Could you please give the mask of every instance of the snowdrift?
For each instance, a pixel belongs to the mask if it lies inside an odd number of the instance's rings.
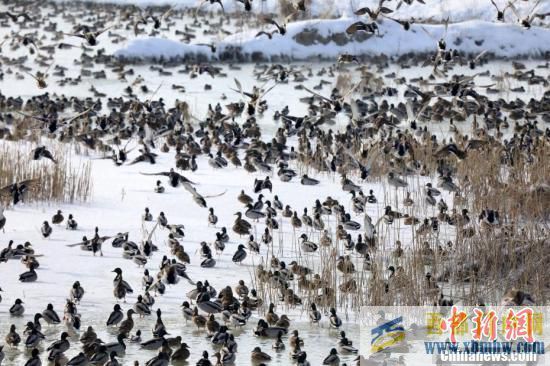
[[[220,41],[214,53],[207,47],[158,38],[148,38],[136,39],[128,43],[126,47],[115,52],[115,56],[128,60],[137,59],[172,59],[193,60],[210,59],[224,61],[291,61],[323,59],[333,59],[340,54],[346,53],[363,57],[387,56],[391,57],[409,54],[423,54],[434,53],[437,48],[437,40],[443,37],[449,49],[456,49],[466,54],[476,54],[487,50],[487,57],[506,58],[531,57],[540,58],[550,55],[550,30],[538,27],[525,29],[519,25],[481,21],[467,21],[459,23],[449,24],[447,32],[442,24],[427,25],[412,24],[410,31],[405,31],[400,24],[387,19],[379,22],[380,35],[373,35],[363,32],[350,36],[344,30],[356,20],[350,18],[328,20],[312,20],[289,23],[286,35],[274,34],[271,40],[264,35],[256,37],[256,31],[233,34]]]

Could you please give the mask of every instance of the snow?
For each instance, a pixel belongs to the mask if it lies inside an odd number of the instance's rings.
[[[208,205],[214,207],[220,223],[217,227],[207,227],[207,210],[197,206],[184,188],[170,188],[164,178],[160,178],[167,190],[163,195],[154,194],[153,189],[157,177],[145,176],[139,173],[165,171],[174,166],[173,153],[159,155],[157,164],[116,167],[108,160],[93,160],[94,193],[90,203],[77,205],[44,203],[22,204],[5,212],[8,221],[5,232],[0,232],[1,248],[11,239],[17,244],[30,240],[37,253],[41,254],[37,283],[22,284],[16,279],[25,269],[16,259],[0,265],[0,286],[4,290],[0,307],[0,339],[4,338],[9,323],[15,323],[21,333],[24,323],[36,312],[41,312],[49,302],[61,314],[72,283],[78,279],[86,291],[80,310],[83,326],[94,325],[104,341],[109,342],[116,338],[115,330],[104,330],[104,323],[115,302],[112,295],[113,268],[120,267],[124,270],[124,277],[136,290],[122,307],[129,310],[142,290],[139,286],[143,269],[121,257],[121,250],[112,248],[109,240],[103,245],[104,256],[93,258],[91,254],[65,245],[81,241],[83,235],[91,236],[96,225],[102,236],[129,231],[131,240],[138,242],[143,238],[141,212],[148,206],[155,217],[163,210],[170,223],[184,223],[186,236],[181,242],[192,258],[187,272],[194,281],[208,279],[217,290],[229,283],[234,286],[240,278],[249,283],[254,264],[259,264],[260,256],[249,255],[241,267],[232,263],[231,258],[238,244],[246,242],[230,230],[238,204],[236,198],[242,188],[250,195],[254,178],[264,178],[265,174],[250,174],[232,167],[216,171],[209,166],[205,157],[198,158],[199,170],[194,173],[184,172],[188,178],[199,183],[196,189],[203,195],[225,194],[220,197],[207,199]],[[384,21],[380,27],[383,38],[373,37],[364,42],[351,42],[344,46],[334,44],[301,46],[291,38],[305,29],[315,29],[324,36],[344,31],[354,18],[337,19],[301,21],[289,24],[287,36],[275,35],[272,41],[253,38],[257,30],[228,36],[219,42],[216,57],[230,47],[240,46],[247,53],[261,51],[271,56],[286,54],[296,59],[305,59],[321,54],[326,57],[334,57],[341,53],[401,55],[409,51],[435,52],[435,42],[416,25],[407,33],[394,22]],[[489,1],[434,1],[427,6],[416,4],[401,10],[404,16],[444,18],[452,13],[454,21],[464,21],[449,25],[446,39],[450,49],[458,36],[464,40],[459,49],[476,54],[487,49],[499,56],[528,55],[539,56],[550,47],[548,29],[536,27],[526,30],[514,24],[489,23],[495,13]],[[178,73],[162,78],[146,65],[133,65],[136,77],[141,75],[151,90],[163,83],[155,97],[162,97],[170,107],[176,99],[187,101],[195,115],[203,117],[210,102],[215,103],[226,93],[231,102],[240,98],[229,89],[233,84],[228,78],[212,78],[205,73],[194,79]],[[182,280],[156,299],[155,310],[159,307],[165,311],[164,321],[172,336],[181,335],[192,348],[191,364],[195,363],[202,349],[212,350],[203,332],[197,332],[191,324],[184,324],[179,307],[191,285]],[[349,194],[343,192],[336,177],[307,173],[322,181],[316,188],[302,186],[298,181],[283,183],[274,177],[275,194],[299,212],[305,207],[310,208],[315,198],[322,199],[329,195],[344,202],[349,211]],[[202,52],[209,56],[210,50],[202,46],[185,44],[172,39],[139,37],[120,48],[104,36],[105,52],[127,57],[172,57]],[[302,308],[289,308],[280,304],[276,312],[289,314],[292,322],[291,329],[298,328],[306,341],[306,349],[311,363],[317,366],[335,344],[337,333],[328,329],[326,314],[320,328],[309,325]],[[296,83],[280,84],[270,93],[269,110],[257,120],[267,137],[280,125],[271,119],[272,113],[288,104],[293,115],[305,114],[307,106],[295,100],[309,94],[294,89]],[[84,85],[57,87],[58,78],[52,75],[48,92],[82,97],[88,95],[88,83],[111,96],[120,96],[128,83],[117,80],[117,74],[106,68],[107,80],[82,77]],[[271,341],[254,338],[250,332],[259,317],[256,313],[245,330],[236,331],[239,344],[238,365],[248,365],[250,349],[257,344],[276,358],[270,365],[289,365],[288,350],[276,355],[271,349]],[[231,240],[214,269],[199,268],[200,258],[196,252],[201,241],[212,242],[221,225],[229,228]],[[50,219],[57,209],[74,214],[80,229],[74,232],[55,226],[51,239],[43,239],[38,231],[41,222]],[[379,218],[386,203],[394,203],[396,192],[379,181],[361,182],[364,192],[373,189],[380,203],[366,207],[374,222]],[[29,77],[18,81],[16,71],[5,74],[2,84],[19,86],[1,91],[7,95],[27,98],[43,93]],[[281,257],[288,261],[297,256],[292,241],[294,236],[287,219],[283,219],[280,232],[275,233],[275,252],[282,251]],[[162,256],[169,253],[166,243],[167,231],[160,229],[154,233],[153,242],[160,247],[145,267],[156,274]],[[349,338],[358,344],[369,336],[359,330],[356,314],[339,309]],[[333,5],[336,15],[349,16],[351,1],[314,1],[313,14],[321,14]],[[57,50],[56,64],[68,66],[67,76],[76,77],[81,70],[71,62],[79,56],[78,50]],[[383,248],[389,253],[397,239],[406,243],[412,235],[413,228],[402,226],[390,231]],[[223,71],[240,80],[246,89],[257,83],[252,74],[252,65],[244,65],[241,71],[229,71],[226,65]],[[12,319],[6,313],[17,297],[25,301],[26,315],[25,319]],[[489,69],[495,74],[512,71],[510,64],[494,63],[472,71],[459,67],[456,71],[468,74]],[[540,95],[542,86],[526,86],[527,93],[504,92],[502,96],[509,100]],[[154,354],[130,344],[124,364],[134,359],[146,360]],[[423,199],[422,187],[429,178],[408,178],[414,201]],[[396,72],[398,76],[428,76],[430,69],[414,67],[408,71],[393,65],[388,71]],[[21,365],[29,357],[25,352],[6,350],[5,364]],[[143,331],[145,340],[149,339],[153,319],[136,319],[136,328]],[[132,0],[125,3],[195,5],[197,1],[148,1]],[[64,327],[58,326],[44,329],[49,341],[57,337]],[[436,39],[444,32],[442,25],[424,25]],[[71,163],[76,164],[99,156],[89,151],[90,156],[74,154]],[[448,135],[448,124],[444,122],[433,127],[435,134]],[[453,228],[442,225],[441,239],[454,236]],[[187,92],[178,94],[170,88],[170,84],[184,84]],[[311,78],[303,84],[311,88],[318,83],[319,78]],[[259,2],[269,9],[276,9],[276,1]],[[339,116],[331,128],[338,128],[347,117]],[[318,268],[318,257],[307,258],[312,267]],[[314,73],[330,64],[318,63],[313,66]],[[141,101],[152,96],[135,89]],[[264,224],[256,224],[256,238],[263,232]],[[239,6],[232,0],[223,2],[228,9]],[[407,360],[408,365],[425,364],[424,360]],[[327,96],[331,86],[325,86],[319,93]],[[205,82],[214,86],[212,91],[204,91]],[[489,83],[491,79],[479,77],[479,84]],[[468,128],[468,123],[456,124],[460,130]],[[388,79],[387,86],[403,89]],[[485,39],[481,47],[475,44],[479,37]],[[67,356],[74,356],[78,350],[74,346]],[[359,258],[353,257],[357,268],[362,264]],[[349,364],[354,356],[342,357]],[[522,2],[517,4],[525,10],[529,6]],[[404,194],[401,190],[397,195],[400,203]],[[362,223],[361,215],[354,215],[354,219]],[[267,248],[262,245],[262,256],[266,256]],[[411,212],[425,217],[428,212]],[[137,149],[130,154],[130,160],[137,155]],[[547,9],[549,4],[544,2],[540,9]],[[274,196],[263,191],[268,200]],[[42,144],[54,144],[43,138]],[[333,218],[326,224],[334,226]],[[296,68],[312,66],[298,64]]]
[[[391,15],[401,19],[412,18],[436,23],[448,18],[453,22],[459,22],[474,19],[493,22],[496,18],[496,10],[489,0],[485,1],[475,0],[425,0],[426,4],[415,1],[410,5],[404,4]],[[376,10],[379,0],[312,0],[306,15],[313,17],[320,17],[327,16],[335,18],[342,17],[352,17],[354,10],[367,6]],[[125,5],[137,5],[142,7],[153,6],[173,6],[177,8],[196,8],[204,2],[200,0],[88,0],[83,2],[102,3],[111,3]],[[254,0],[252,4],[252,12],[257,13],[278,13],[280,9],[280,0]],[[243,5],[235,0],[222,0],[224,8],[227,12],[243,11]],[[528,14],[534,6],[533,1],[521,1],[514,4],[521,15]],[[550,1],[542,1],[534,12],[543,14],[550,12]],[[216,11],[221,10],[220,4],[202,4],[202,9]],[[511,22],[518,20],[509,8],[505,13],[505,20]],[[495,0],[500,9],[506,6],[507,0]],[[395,10],[397,2],[393,1],[383,5]],[[66,0],[56,0],[61,2]]]
[[[268,59],[276,56],[289,58],[293,60],[333,59],[342,54],[377,56],[375,55],[398,56],[410,53],[434,53],[437,49],[436,41],[442,38],[446,40],[448,48],[455,48],[466,54],[478,54],[485,51],[497,57],[529,56],[540,57],[550,52],[550,29],[535,27],[527,29],[514,24],[495,23],[476,20],[450,24],[446,33],[444,25],[439,24],[429,25],[412,24],[410,31],[406,31],[396,22],[385,20],[379,24],[380,36],[373,36],[363,41],[357,41],[348,36],[344,35],[349,40],[343,44],[338,44],[330,37],[336,34],[345,34],[345,30],[354,22],[350,19],[334,19],[330,20],[312,20],[289,23],[285,36],[276,33],[270,41],[266,36],[256,37],[257,30],[229,35],[217,43],[217,52],[213,54],[205,47],[160,38],[138,39],[133,40],[125,47],[116,51],[115,56],[130,58],[151,58],[185,56],[201,54],[206,57],[219,58],[222,54],[236,50],[245,55],[260,53]],[[299,43],[298,35],[304,33],[315,32],[327,40],[309,45]]]

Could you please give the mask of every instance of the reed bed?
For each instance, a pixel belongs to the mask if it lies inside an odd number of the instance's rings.
[[[418,233],[419,224],[404,228],[403,220],[396,220],[391,226],[380,222],[376,227],[375,248],[369,251],[370,262],[364,268],[364,257],[353,251],[346,250],[335,234],[338,224],[333,215],[322,216],[333,244],[328,248],[321,246],[315,254],[303,254],[295,246],[304,231],[312,241],[319,242],[321,232],[305,226],[299,231],[283,225],[281,219],[279,229],[272,232],[273,241],[271,253],[288,264],[291,259],[309,268],[317,275],[296,276],[289,289],[300,296],[306,311],[312,302],[326,311],[331,307],[338,307],[345,316],[358,317],[362,306],[413,305],[435,305],[441,296],[463,305],[498,304],[507,290],[516,289],[529,293],[535,298],[537,305],[547,305],[550,301],[550,274],[544,267],[550,260],[549,220],[550,216],[550,168],[547,158],[550,154],[550,143],[547,139],[535,137],[536,141],[530,154],[520,151],[507,154],[501,144],[484,135],[487,144],[480,148],[469,150],[466,159],[458,160],[453,154],[442,161],[456,169],[455,180],[461,191],[448,203],[450,216],[454,208],[459,214],[463,208],[469,210],[470,222],[466,225],[440,225],[436,232]],[[437,216],[437,210],[425,203],[423,190],[426,182],[437,182],[437,166],[443,162],[433,156],[439,147],[428,139],[413,145],[415,159],[422,162],[421,173],[407,177],[409,188],[397,190],[387,186],[386,174],[397,166],[388,164],[392,157],[386,154],[384,143],[365,147],[360,136],[348,144],[355,159],[370,167],[369,177],[362,185],[366,190],[370,184],[383,184],[385,192],[384,197],[377,197],[383,206],[390,205],[395,210],[421,219]],[[268,257],[263,270],[256,270],[253,281],[267,304],[273,302],[288,307],[296,307],[275,284],[269,274],[270,265]],[[315,155],[304,153],[296,168],[301,174],[314,171],[336,181],[343,172],[359,183],[358,173],[348,168],[345,161],[338,168],[338,174],[318,169],[323,162],[315,159]],[[486,228],[477,218],[482,209],[498,210],[501,224]],[[336,269],[337,257],[350,254],[355,267],[355,273],[344,274]],[[404,191],[409,191],[415,203],[412,207],[403,207]],[[398,239],[403,243],[403,255],[395,257],[395,243]],[[398,275],[388,278],[388,266],[400,269]],[[292,254],[282,253],[281,246],[289,247],[291,242],[293,246]],[[350,233],[354,240],[363,229]],[[404,238],[399,237],[404,232],[409,234]]]
[[[4,187],[14,183],[32,179],[38,181],[24,198],[28,202],[35,202],[80,203],[88,202],[92,198],[93,183],[91,174],[92,164],[88,159],[82,161],[73,154],[70,145],[52,142],[48,144],[48,148],[57,160],[57,165],[46,159],[36,161],[32,160],[32,151],[38,145],[28,142],[21,141],[17,142],[1,142],[0,147],[0,187]]]

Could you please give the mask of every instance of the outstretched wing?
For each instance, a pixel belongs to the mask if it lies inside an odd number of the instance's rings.
[[[169,176],[170,174],[169,172],[165,172],[151,173],[145,173],[141,172],[139,173],[143,175],[154,176],[159,176],[157,175],[165,176]]]

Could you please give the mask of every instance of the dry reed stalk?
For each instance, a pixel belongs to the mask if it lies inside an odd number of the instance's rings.
[[[50,144],[49,148],[57,160],[57,165],[48,160],[33,161],[31,156],[34,145],[27,142],[5,142],[0,145],[0,187],[6,186],[26,179],[39,179],[40,185],[28,195],[27,200],[31,202],[39,201],[65,203],[86,202],[92,197],[91,161],[75,162],[68,146],[59,144]]]

